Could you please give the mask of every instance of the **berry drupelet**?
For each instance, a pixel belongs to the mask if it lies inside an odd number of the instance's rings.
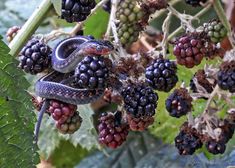
[[[118,111],[114,113],[108,112],[110,113],[103,113],[99,119],[98,131],[99,133],[99,142],[107,147],[115,149],[116,148],[123,144],[124,141],[125,143],[129,130],[129,128],[127,124],[122,121],[122,113],[119,111]]]
[[[50,47],[41,41],[35,38],[33,38],[25,45],[20,54],[19,61],[20,61],[19,66],[22,69],[27,73],[33,74],[33,75],[41,72],[48,68],[50,64],[51,51]]]
[[[85,20],[90,13],[92,9],[96,6],[96,4],[95,0],[62,0],[62,11],[61,18],[66,20],[66,21],[70,23],[75,22],[80,22]]]
[[[166,108],[170,115],[170,116],[174,117],[179,118],[184,115],[191,111],[192,105],[192,98],[189,94],[187,90],[188,89],[181,88],[179,89],[174,90],[174,92],[167,98],[165,102]]]
[[[167,59],[156,59],[158,60],[154,60],[146,69],[145,74],[146,78],[146,82],[154,89],[161,91],[169,92],[176,84],[178,80],[178,78],[176,74],[177,72],[177,68],[175,63]]]
[[[101,88],[105,88],[107,79],[108,79],[109,75],[109,71],[107,66],[106,65],[104,58],[100,56],[86,56],[78,65],[75,71],[75,77],[76,82],[80,88],[87,88],[92,89]]]
[[[124,107],[128,114],[138,118],[142,116],[152,116],[156,113],[155,112],[157,105],[158,97],[157,93],[154,92],[152,88],[142,83],[137,84],[129,85],[122,90],[121,94],[123,97],[124,103]]]

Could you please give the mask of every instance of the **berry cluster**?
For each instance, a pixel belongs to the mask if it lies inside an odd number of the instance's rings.
[[[174,91],[167,99],[165,103],[166,104],[166,108],[170,115],[170,116],[179,118],[180,117],[187,114],[187,113],[191,111],[192,107],[192,98],[189,94],[187,90],[188,89],[181,88],[174,90]]]
[[[92,89],[97,88],[105,88],[106,81],[109,75],[107,66],[106,65],[103,57],[95,56],[86,56],[78,65],[75,71],[76,82],[80,88],[88,88]]]
[[[169,92],[176,84],[178,80],[178,78],[176,74],[177,70],[177,68],[175,63],[169,60],[161,59],[156,59],[158,60],[154,60],[146,69],[145,75],[146,77],[146,82],[154,89],[161,91]]]
[[[179,134],[176,136],[175,141],[175,145],[178,150],[180,155],[191,155],[198,149],[202,147],[202,141],[200,140],[200,136],[195,129],[194,129],[187,125],[189,124],[187,123],[188,122],[184,123]]]
[[[66,21],[70,23],[75,22],[80,22],[85,20],[90,13],[92,9],[96,6],[96,4],[95,0],[62,0],[62,9],[61,18],[66,20]]]
[[[125,142],[126,139],[129,131],[129,128],[127,124],[122,121],[122,113],[119,111],[118,111],[114,113],[116,114],[109,112],[111,113],[103,113],[99,119],[98,132],[99,130],[99,142],[102,144],[107,146],[108,147],[113,148],[113,149],[118,147]]]
[[[228,90],[233,93],[235,92],[235,61],[226,61],[221,64],[220,69],[218,73],[218,84],[220,88],[224,90]]]
[[[50,103],[49,109],[48,110],[52,117],[56,122],[56,126],[59,131],[64,134],[71,134],[78,130],[80,127],[82,120],[78,113],[76,112],[77,108],[77,106],[75,105],[69,104],[55,100],[51,100]]]
[[[19,67],[23,69],[26,73],[35,74],[39,73],[43,71],[49,67],[50,63],[51,51],[50,47],[39,40],[35,38],[33,38],[25,45],[20,54],[19,61],[20,59]]]

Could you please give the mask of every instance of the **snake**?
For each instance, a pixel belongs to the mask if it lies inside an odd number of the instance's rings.
[[[79,62],[87,55],[94,56],[108,55],[114,48],[110,42],[106,40],[96,40],[89,36],[75,36],[77,37],[68,38],[62,41],[53,49],[52,53],[51,62],[53,71],[38,80],[35,85],[35,91],[36,95],[40,97],[45,98],[43,105],[39,113],[38,120],[35,130],[35,141],[37,141],[39,131],[42,118],[44,113],[49,106],[49,100],[53,99],[61,101],[67,103],[76,105],[87,104],[93,102],[99,98],[104,94],[104,88],[98,89],[77,88],[72,85],[75,80],[75,76],[71,75],[74,71]]]

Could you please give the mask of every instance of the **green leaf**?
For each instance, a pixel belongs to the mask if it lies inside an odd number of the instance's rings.
[[[70,140],[76,147],[79,143],[83,148],[85,148],[89,150],[93,147],[99,148],[99,144],[97,140],[97,135],[96,131],[94,127],[92,115],[94,114],[94,112],[89,105],[81,105],[83,106],[78,106],[78,110],[80,115],[82,119],[82,123],[80,129],[73,134],[70,138]]]
[[[86,35],[92,35],[96,38],[101,38],[102,36],[106,31],[108,23],[109,18],[109,14],[103,10],[101,9],[99,9],[94,15],[89,18],[88,19],[85,23],[85,27],[84,32]]]
[[[52,3],[56,12],[59,16],[61,16],[62,2],[62,0],[51,0]]]
[[[34,132],[33,134],[35,119],[35,115],[32,109],[33,106],[31,102],[31,98],[26,90],[30,85],[24,77],[24,73],[17,68],[18,63],[13,57],[9,55],[9,49],[6,44],[4,44],[0,36],[0,78],[1,76],[0,85],[0,150],[0,168],[19,167],[30,168],[35,167],[35,164],[39,162],[38,157],[37,150],[37,146],[33,142]]]
[[[48,117],[48,115],[44,115],[44,117],[41,126],[40,130],[40,134],[38,144],[40,151],[40,155],[44,157],[46,159],[48,159],[54,151],[59,145],[62,138],[60,137],[58,132],[55,126],[54,119],[53,121],[52,117]]]

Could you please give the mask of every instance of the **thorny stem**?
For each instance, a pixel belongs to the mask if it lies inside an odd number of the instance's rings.
[[[167,38],[169,34],[169,28],[172,15],[172,12],[169,12],[166,19],[165,18],[162,28],[163,33],[164,31],[163,39],[161,43],[162,49],[163,58],[166,58],[166,54],[168,46],[168,38]]]
[[[219,89],[219,87],[220,86],[216,85],[212,93],[211,93],[206,105],[205,109],[203,113],[204,116],[206,113],[208,113],[208,110],[213,99],[218,93]]]
[[[180,33],[180,32],[184,30],[182,26],[181,26],[173,32],[168,36],[168,40],[170,40]],[[207,11],[211,8],[211,4],[209,4],[209,5],[199,12],[193,17],[198,18],[203,15],[207,12],[209,12]]]
[[[171,13],[172,11],[172,14],[179,18],[181,21],[182,26],[184,26],[190,30],[188,31],[193,31],[195,30],[193,26],[192,25],[192,20],[197,19],[197,18],[190,15],[184,14],[179,13],[176,9],[171,6],[168,6],[167,10],[168,9]]]

